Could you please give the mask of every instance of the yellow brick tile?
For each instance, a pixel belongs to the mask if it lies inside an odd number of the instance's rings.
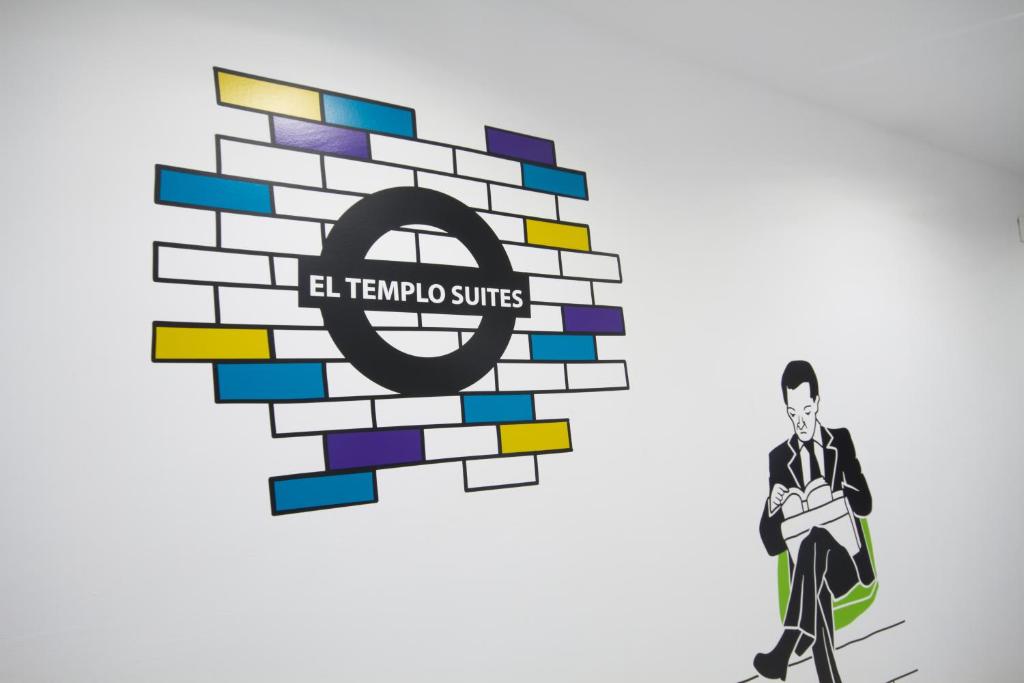
[[[566,450],[570,448],[569,426],[567,421],[500,425],[501,453],[532,453],[550,451]]]
[[[589,231],[588,227],[533,219],[526,219],[527,242],[533,244],[582,251],[590,251]]]
[[[239,75],[218,70],[216,74],[221,102],[263,111],[319,121],[321,121],[319,93],[313,90],[270,82],[251,77]]]
[[[268,333],[267,329],[184,327],[158,326],[154,328],[155,343],[154,360],[220,360],[243,359],[270,359]]]

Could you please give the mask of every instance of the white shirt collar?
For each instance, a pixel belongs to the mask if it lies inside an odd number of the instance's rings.
[[[824,475],[824,448],[820,424],[816,422],[815,428],[812,436],[812,440],[817,446],[814,453],[814,457],[818,464],[819,471]],[[808,443],[798,440],[799,444],[798,453],[800,457],[800,463],[805,487],[809,482],[809,476],[811,471],[809,461],[810,455],[806,447]]]
[[[813,434],[812,435],[812,440],[818,448],[818,452],[824,448],[821,427],[820,423],[816,422]],[[800,448],[806,448],[806,442],[800,441]]]

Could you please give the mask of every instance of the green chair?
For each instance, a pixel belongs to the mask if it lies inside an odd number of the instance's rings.
[[[861,517],[860,521],[872,566],[876,571],[876,580],[869,586],[858,584],[848,593],[840,599],[833,602],[834,625],[837,630],[847,626],[868,609],[875,599],[878,588],[877,569],[867,519]],[[784,620],[791,589],[791,582],[788,550],[778,556],[777,569],[779,593],[779,599],[780,619]]]

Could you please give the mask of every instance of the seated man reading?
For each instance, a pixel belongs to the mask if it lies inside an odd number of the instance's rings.
[[[794,435],[769,453],[769,491],[760,522],[760,535],[767,552],[774,556],[788,550],[782,522],[790,513],[783,510],[784,504],[794,491],[809,491],[815,480],[821,479],[832,493],[825,500],[844,498],[851,514],[857,537],[840,543],[825,526],[813,526],[800,538],[796,553],[790,553],[791,592],[786,610],[782,635],[772,651],[755,655],[754,668],[765,678],[785,680],[789,659],[794,652],[799,655],[811,648],[819,681],[838,683],[840,678],[835,659],[832,601],[843,596],[859,583],[869,586],[874,580],[874,573],[858,519],[871,513],[872,499],[847,429],[823,427],[818,421],[819,396],[817,376],[807,361],[791,361],[785,369],[782,378],[782,393],[794,431]]]

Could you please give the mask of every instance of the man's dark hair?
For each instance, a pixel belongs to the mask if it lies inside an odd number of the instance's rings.
[[[799,385],[805,382],[809,383],[811,398],[817,398],[819,392],[818,381],[814,370],[809,362],[802,360],[795,360],[788,363],[783,373],[781,382],[783,398],[785,402],[787,398],[787,389],[792,390],[796,389]]]

